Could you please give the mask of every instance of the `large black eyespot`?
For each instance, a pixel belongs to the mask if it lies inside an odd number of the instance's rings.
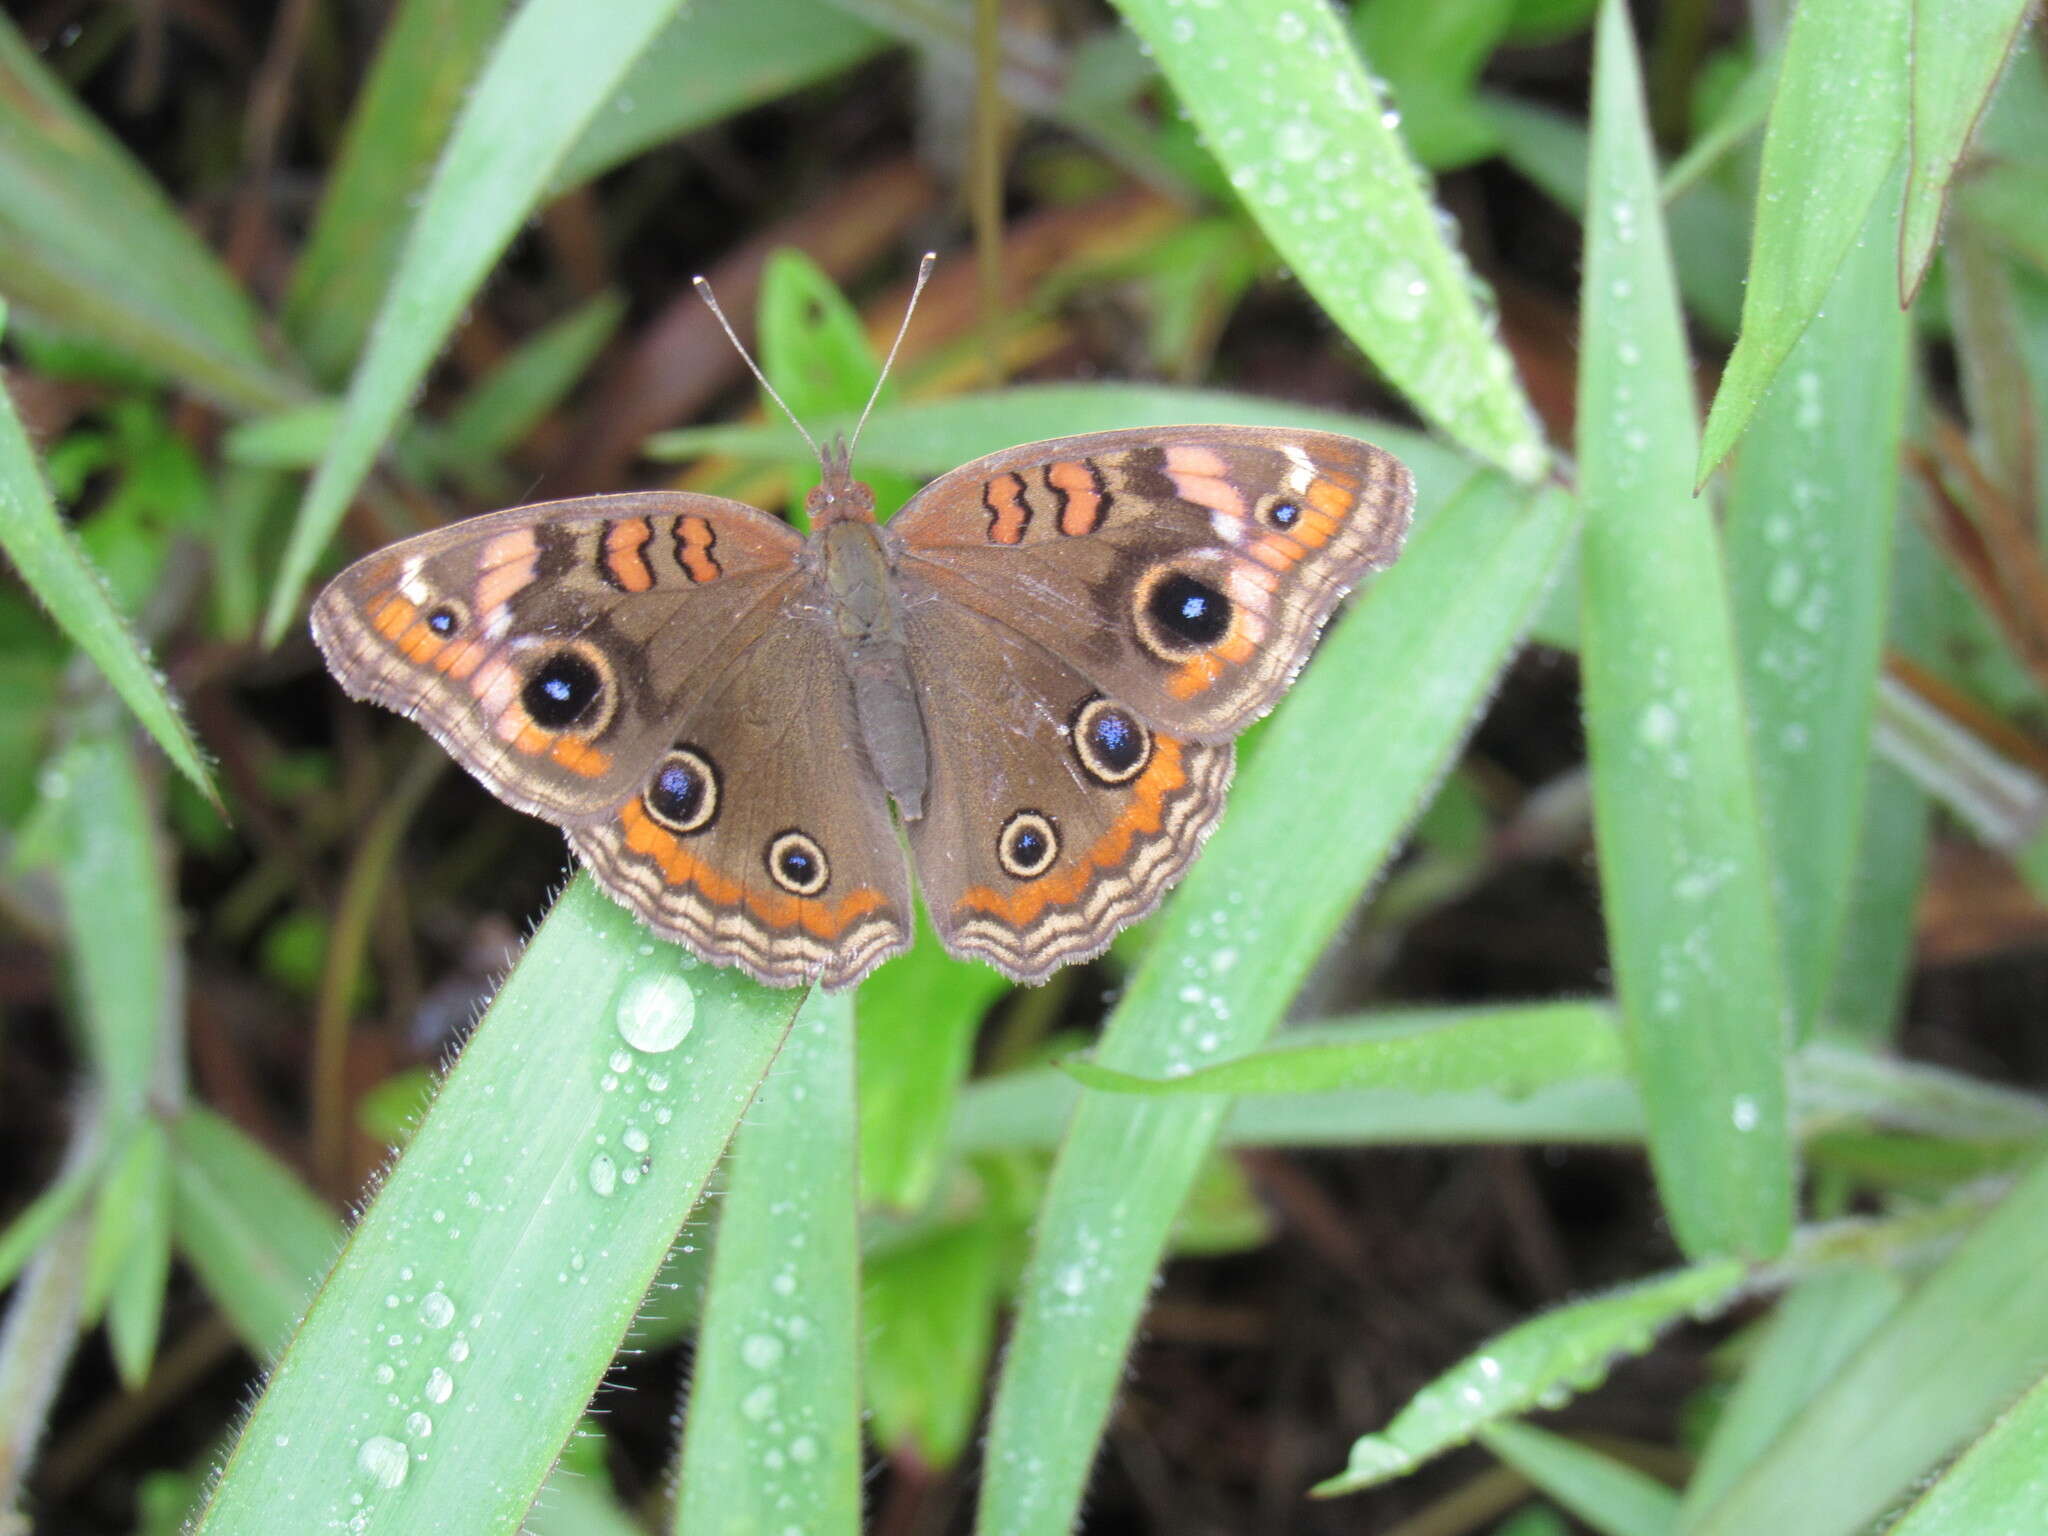
[[[679,745],[660,760],[643,795],[643,803],[653,820],[679,835],[700,832],[716,821],[720,803],[719,776],[709,757],[694,747]]]
[[[1112,787],[1129,782],[1143,772],[1150,759],[1153,745],[1150,732],[1126,709],[1097,695],[1089,697],[1077,710],[1070,725],[1074,754],[1085,773],[1099,784]]]
[[[830,878],[829,865],[823,849],[815,840],[798,830],[790,829],[777,834],[769,843],[765,855],[765,863],[771,878],[782,888],[798,896],[814,897],[826,888]]]
[[[446,639],[453,636],[464,627],[466,615],[461,605],[450,600],[438,604],[427,612],[425,622],[430,631],[438,637]]]
[[[551,731],[565,730],[594,715],[606,692],[607,684],[599,663],[584,647],[563,647],[546,656],[529,674],[521,692],[521,700],[534,724]]]
[[[1221,641],[1230,631],[1235,605],[1218,585],[1184,569],[1168,568],[1154,571],[1138,586],[1135,617],[1139,634],[1147,648],[1162,658],[1177,659],[1201,652]]]
[[[1297,502],[1283,497],[1273,500],[1262,511],[1261,516],[1269,525],[1283,530],[1290,529],[1300,521],[1302,510]]]
[[[1005,872],[1019,880],[1033,879],[1045,873],[1057,859],[1060,845],[1056,824],[1038,810],[1018,810],[1003,824],[997,839],[998,860]]]

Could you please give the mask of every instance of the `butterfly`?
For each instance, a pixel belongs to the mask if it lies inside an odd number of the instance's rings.
[[[1222,811],[1237,734],[1272,706],[1304,663],[1333,607],[1363,575],[1394,560],[1411,520],[1413,480],[1398,459],[1346,435],[1268,428],[1196,425],[1092,433],[1011,447],[939,476],[883,524],[842,443],[820,454],[824,477],[808,498],[810,535],[740,501],[676,490],[600,495],[516,507],[415,536],[355,562],[315,600],[311,630],[347,692],[413,718],[504,803],[557,825],[598,884],[656,932],[771,985],[849,986],[912,942],[911,862],[940,942],[1026,983],[1101,952],[1120,929],[1151,912],[1194,857]]]

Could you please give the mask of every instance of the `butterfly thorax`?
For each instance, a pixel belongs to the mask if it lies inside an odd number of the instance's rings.
[[[878,778],[909,821],[921,818],[930,777],[929,743],[909,651],[888,536],[871,518],[866,521],[847,516],[822,524],[812,536],[810,553],[852,690],[862,743]]]

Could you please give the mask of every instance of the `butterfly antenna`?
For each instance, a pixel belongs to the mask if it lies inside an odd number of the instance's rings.
[[[936,253],[928,250],[921,259],[911,295],[897,333],[846,450],[849,462],[864,426],[878,399],[885,381],[893,365],[907,332],[910,321],[936,261]]]
[[[818,444],[775,389],[740,339],[715,297],[707,279],[700,274],[692,279],[704,301],[747,366],[768,395],[783,412],[823,465],[826,457]]]

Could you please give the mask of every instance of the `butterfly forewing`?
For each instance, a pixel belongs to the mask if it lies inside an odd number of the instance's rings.
[[[1335,604],[1364,574],[1393,560],[1410,523],[1413,482],[1398,461],[1365,443],[1328,433],[1193,426],[1095,434],[1023,446],[970,464],[930,484],[890,525],[904,545],[904,562],[942,599],[972,608],[1076,665],[1105,693],[1124,701],[1155,728],[1206,741],[1227,740],[1270,708],[1307,655]]]

